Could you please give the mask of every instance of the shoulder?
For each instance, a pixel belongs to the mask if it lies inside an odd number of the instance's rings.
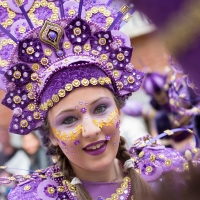
[[[174,149],[170,148],[167,148],[161,145],[156,144],[146,145],[147,141],[151,138],[148,136],[146,136],[137,140],[136,140],[129,150],[129,152],[132,156],[135,162],[135,170],[139,173],[140,173],[143,178],[148,182],[157,180],[166,173],[171,172],[178,174],[189,170],[188,162],[187,162],[186,158],[182,156],[179,152]]]
[[[52,166],[46,169],[38,170],[36,170],[33,174],[26,176],[18,176],[16,175],[12,178],[19,179],[19,183],[12,189],[8,196],[8,200],[25,200],[29,199],[34,200],[41,200],[46,199],[44,200],[63,199],[69,199],[65,191],[64,186],[61,185],[62,181],[63,175],[60,171],[56,170],[55,166]]]

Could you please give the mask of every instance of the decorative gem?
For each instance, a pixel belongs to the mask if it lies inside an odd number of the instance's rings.
[[[71,43],[74,45],[84,45],[89,38],[90,38],[91,34],[90,26],[83,20],[81,18],[77,17],[74,19],[66,26],[65,31],[66,35]]]
[[[110,140],[111,138],[111,136],[110,135],[106,135],[105,138],[106,140]]]
[[[74,48],[74,52],[80,54],[78,53],[82,52],[82,47],[78,45],[77,44]]]
[[[113,70],[114,67],[112,63],[110,62],[109,61],[106,65],[109,70]]]
[[[29,46],[31,47],[26,48],[26,53],[30,55],[34,53],[35,52],[33,47]]]
[[[133,76],[131,74],[127,79],[127,80],[130,84],[134,83],[135,80]]]
[[[66,93],[64,89],[60,89],[58,93],[58,96],[61,97],[65,97]]]
[[[79,87],[80,85],[80,81],[77,79],[75,79],[72,83],[73,86],[75,87]]]
[[[41,64],[45,66],[48,65],[48,61],[49,62],[47,58],[42,58],[40,62],[41,62]]]
[[[105,54],[101,54],[101,56],[100,56],[103,61],[107,61],[108,60],[108,56]]]
[[[21,72],[19,71],[15,71],[13,75],[15,79],[20,79],[21,75]]]
[[[167,159],[165,162],[166,167],[167,166],[171,166],[172,162],[170,159]]]
[[[39,62],[44,55],[42,48],[41,42],[38,38],[34,38],[30,39],[29,38],[19,41],[18,53],[19,59],[23,61],[23,62],[34,63]]]
[[[117,84],[118,89],[121,90],[123,87],[123,83],[120,81],[118,81]]]
[[[35,96],[34,92],[29,92],[28,95],[29,100],[30,99],[34,99],[35,97]]]
[[[85,79],[85,78],[81,80],[81,84],[84,86],[88,86],[89,84],[89,83],[88,79]]]
[[[57,24],[50,22],[46,20],[40,32],[40,37],[41,41],[42,41],[47,44],[51,46],[58,52],[60,49],[60,43],[63,36],[63,32],[64,34],[62,27]],[[58,56],[62,56],[63,54],[61,55],[57,53]]]
[[[139,153],[139,156],[141,159],[144,155],[144,151],[142,151]]]
[[[97,81],[95,78],[91,78],[90,81],[91,84],[93,85],[97,85],[98,82]]]
[[[87,109],[86,108],[82,108],[80,109],[81,113],[85,114],[87,111]]]
[[[91,45],[89,44],[85,44],[83,48],[84,48],[85,51],[90,51],[91,49]]]
[[[20,126],[24,128],[28,127],[28,121],[26,120],[21,120],[20,125]]]
[[[39,112],[34,112],[33,116],[35,120],[36,119],[40,119],[41,117]]]
[[[75,140],[74,143],[76,145],[80,144],[80,141],[79,140]]]
[[[72,91],[73,87],[72,84],[66,84],[65,86],[65,90],[68,91]]]
[[[119,71],[115,70],[111,73],[113,73],[114,78],[116,78],[116,79],[120,77],[120,75]]]
[[[34,104],[30,104],[29,103],[28,108],[30,111],[34,111],[36,107]]]
[[[36,63],[35,62],[32,66],[33,71],[38,71],[40,69],[40,65]]]
[[[66,49],[70,49],[71,47],[71,43],[69,41],[65,41],[67,42],[64,42],[63,47]]]
[[[156,155],[152,154],[151,153],[150,159],[153,163],[156,159]]]
[[[19,96],[15,96],[13,99],[13,101],[17,104],[19,104],[21,101],[21,97]]]
[[[24,191],[28,191],[32,188],[31,187],[30,185],[26,185],[25,187],[24,185]]]
[[[55,95],[52,95],[52,101],[56,103],[59,101],[59,96],[57,94],[53,94]]]
[[[52,53],[51,49],[47,48],[46,48],[44,52],[46,56],[51,56],[52,54]]]
[[[31,73],[31,78],[34,82],[35,81],[38,79],[38,74],[37,73],[33,73],[32,75]]]
[[[120,54],[117,54],[117,58],[119,61],[123,61],[125,57],[124,56],[122,53],[118,53]]]

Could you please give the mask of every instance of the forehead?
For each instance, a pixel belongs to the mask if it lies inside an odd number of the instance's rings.
[[[84,87],[78,88],[73,91],[67,96],[64,98],[48,112],[54,114],[55,114],[65,109],[74,109],[74,106],[78,105],[80,101],[85,102],[83,103],[88,102],[88,104],[89,104],[97,100],[97,99],[104,98],[104,97],[109,99],[110,101],[114,102],[114,98],[112,92],[106,88],[105,87],[93,86],[95,87],[90,86],[92,87]]]

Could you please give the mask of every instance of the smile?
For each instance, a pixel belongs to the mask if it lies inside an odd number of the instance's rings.
[[[94,156],[102,154],[106,149],[107,147],[107,142],[106,140],[102,140],[94,143],[92,143],[83,148],[84,151],[90,155]]]

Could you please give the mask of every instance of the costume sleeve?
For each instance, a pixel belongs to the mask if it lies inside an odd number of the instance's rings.
[[[177,151],[171,148],[166,148],[163,146],[155,144],[149,145],[147,147],[146,142],[151,138],[148,136],[144,136],[146,137],[141,138],[134,142],[133,146],[129,150],[130,154],[132,155],[135,162],[135,170],[149,183],[153,190],[157,194],[165,194],[165,198],[168,194],[169,199],[177,199],[184,194],[186,186],[184,175],[189,169],[188,163],[186,159]]]
[[[169,51],[178,60],[182,67],[185,74],[188,74],[195,86],[199,87],[200,83],[199,75],[200,71],[199,62],[200,64],[200,36],[198,28],[199,21],[200,1],[198,0],[169,0],[165,1],[155,0],[133,0],[135,8],[139,10],[145,14],[157,27],[165,44]]]

